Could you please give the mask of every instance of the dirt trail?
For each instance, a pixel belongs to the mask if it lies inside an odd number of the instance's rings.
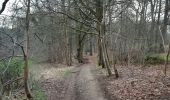
[[[85,64],[78,67],[75,67],[71,72],[64,80],[60,81],[59,81],[52,79],[47,79],[43,82],[41,82],[46,84],[42,84],[43,86],[43,88],[48,97],[47,96],[48,100],[106,100],[103,93],[102,92],[96,78],[95,77],[92,73],[92,70],[95,69],[95,66],[91,64]],[[44,76],[45,78],[45,73]]]
[[[101,90],[97,81],[91,71],[92,71],[92,70],[94,66],[90,64],[86,64],[82,66],[81,66],[80,70],[76,78],[76,96],[77,96],[76,100],[106,100],[106,98],[104,98],[104,96]]]

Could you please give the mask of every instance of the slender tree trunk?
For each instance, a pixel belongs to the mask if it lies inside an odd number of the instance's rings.
[[[109,16],[109,34],[112,34],[111,30],[112,16],[111,6],[110,3],[111,5],[111,0],[109,0],[109,12],[108,10]],[[113,52],[113,60],[114,64],[113,68],[115,73],[115,77],[118,78],[119,76],[116,66],[116,60],[117,62],[116,57],[114,51]],[[107,54],[107,58],[110,58],[108,56],[108,52]],[[116,44],[116,39],[115,41],[115,46]],[[106,50],[107,52],[107,48],[106,46]],[[111,39],[112,41],[112,36]],[[112,45],[112,42],[111,43]],[[112,47],[112,49],[113,49],[113,48]]]
[[[67,24],[66,25],[67,21],[65,21],[64,29],[65,27],[64,31],[66,32],[64,32],[65,44],[65,53],[66,63],[69,67],[71,65],[70,60],[69,54],[70,56],[69,52],[70,54],[69,50],[69,46],[68,37]],[[65,20],[66,20],[66,19],[65,18]]]
[[[24,84],[25,92],[27,96],[28,99],[32,98],[31,92],[30,92],[28,84],[28,73],[29,75],[28,66],[28,56],[26,55],[24,55],[24,62],[25,60],[24,65]]]
[[[115,73],[115,77],[118,78],[119,76],[116,66],[116,64],[117,60],[115,58],[114,60],[114,64],[113,68]]]
[[[93,39],[91,35],[90,37],[90,56],[94,55],[93,54]]]
[[[163,0],[159,0],[159,5],[158,18],[157,22],[158,26],[160,23],[160,17],[162,4],[161,5],[162,1]]]
[[[165,65],[164,70],[165,77],[166,75],[167,70],[166,72],[167,68],[168,60],[170,52],[170,45],[169,43],[168,47],[169,45],[166,57]]]
[[[161,5],[162,1],[163,0],[159,0],[159,4],[158,15],[157,24],[156,33],[158,33],[158,35],[156,35],[156,41],[159,43],[160,47],[157,47],[157,52],[161,52],[164,51],[163,45],[161,41],[160,42],[158,37],[159,37],[160,30],[159,32],[160,20],[161,11],[162,3]]]
[[[73,43],[72,45],[72,38],[73,37],[69,38],[69,52],[68,50],[69,54],[68,52],[69,56],[69,64],[67,65],[71,66],[72,64],[72,51],[73,53],[72,47]]]
[[[101,39],[102,50],[103,52],[102,51],[103,56],[104,64],[105,65],[109,76],[113,75],[112,74],[110,67],[112,65],[110,65],[108,56],[106,48],[104,38],[103,40]]]
[[[32,96],[29,89],[28,82],[29,73],[28,64],[28,50],[29,36],[29,20],[30,6],[30,0],[27,1],[27,6],[26,21],[26,27],[25,31],[26,30],[25,37],[26,39],[25,44],[25,48],[24,52],[25,50],[24,57],[24,84],[25,92],[27,96],[28,99],[32,98]]]
[[[165,1],[165,5],[164,18],[164,22],[162,23],[164,23],[162,31],[162,33],[166,44],[167,37],[166,39],[167,29],[168,15],[168,7],[169,3],[168,5],[168,0]]]
[[[2,86],[0,90],[0,100],[2,100],[3,90],[3,86]],[[4,84],[0,84],[2,85]],[[1,79],[1,76],[0,78]],[[0,80],[0,81],[1,81],[2,80]]]

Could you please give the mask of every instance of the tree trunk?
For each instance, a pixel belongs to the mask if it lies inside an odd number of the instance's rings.
[[[111,66],[109,62],[108,54],[106,48],[104,38],[103,40],[101,39],[102,50],[103,52],[102,51],[103,59],[104,62],[103,62],[107,70],[109,76],[113,75],[112,74],[110,67]]]
[[[169,43],[168,51],[167,52],[165,64],[164,71],[165,77],[166,75],[167,66],[168,62],[168,58],[170,53],[170,45]]]
[[[103,57],[102,51],[101,40],[98,40],[98,65],[101,66],[103,67],[101,68],[105,68]],[[98,38],[100,38],[99,36]]]
[[[67,29],[68,25],[67,27],[68,22],[67,18],[64,14],[63,16],[64,20],[63,30],[64,28],[64,38],[65,52],[65,60],[67,65],[70,66],[71,66],[70,55],[69,41],[68,32],[68,27]],[[67,13],[65,4],[65,0],[62,0],[62,11],[65,13]]]
[[[79,63],[83,63],[83,51],[82,47],[81,47],[77,49],[77,58]]]
[[[107,54],[108,56],[105,44],[105,18],[102,17],[105,17],[105,5],[103,0],[96,0],[96,19],[99,21],[96,23],[96,27],[98,34],[99,38],[98,36],[98,41],[99,45],[98,43],[99,48],[98,46],[99,50],[99,65],[102,64],[102,67],[106,67],[107,71],[109,76],[113,75],[112,74],[110,67],[111,66],[109,60],[109,56],[108,58]]]
[[[29,89],[28,82],[28,76],[29,72],[28,67],[28,56],[26,55],[24,55],[24,84],[25,92],[26,94],[28,99],[31,99],[32,97],[32,96]]]
[[[72,38],[73,37],[69,38],[69,52],[68,50],[69,54],[68,52],[69,56],[69,61],[68,65],[71,66],[72,64],[72,50],[73,52],[72,47]]]
[[[165,5],[164,18],[164,22],[162,23],[164,23],[162,31],[162,33],[166,44],[167,37],[166,39],[167,29],[168,15],[168,7],[169,3],[168,5],[168,0],[165,1]]]
[[[98,34],[98,65],[101,66],[103,67],[101,68],[105,68],[104,60],[103,57],[104,59],[102,52],[103,52],[102,49],[101,36],[102,36],[101,33],[101,25],[103,18],[103,0],[96,0],[96,18],[97,20],[96,27]]]
[[[32,97],[32,96],[29,89],[28,82],[28,76],[29,72],[28,67],[28,50],[29,36],[29,20],[30,6],[30,0],[27,1],[27,5],[26,20],[26,29],[25,33],[26,31],[25,36],[26,39],[25,44],[25,51],[24,49],[22,50],[26,52],[23,52],[24,56],[24,84],[25,92],[27,96],[28,99],[31,99]]]
[[[160,19],[161,11],[162,3],[161,5],[162,1],[163,0],[159,0],[159,5],[158,18],[157,23],[159,26],[160,23]]]
[[[77,49],[77,58],[79,63],[83,63],[83,51],[82,47],[81,47]]]
[[[116,79],[117,77],[118,79],[119,75],[116,67],[116,59],[114,59],[114,68],[113,66],[114,70]]]
[[[77,54],[77,58],[79,63],[83,63],[83,48],[84,46],[83,39],[84,41],[83,36],[81,39],[81,34],[79,34],[78,37],[78,45]],[[85,37],[84,36],[84,38],[85,38]]]
[[[94,55],[93,54],[93,39],[91,35],[90,40],[90,56]]]
[[[108,9],[108,16],[109,16],[109,34],[112,34],[111,29],[112,28],[111,23],[112,23],[112,11],[111,11],[111,0],[109,0],[109,9]],[[113,62],[114,62],[114,65],[113,68],[115,73],[115,76],[117,78],[119,77],[118,71],[117,71],[117,68],[116,68],[116,56],[115,56],[115,53],[113,53]],[[113,38],[111,37],[111,42]],[[113,45],[113,42],[110,43]],[[107,57],[110,58],[108,57],[108,53],[107,53]],[[115,44],[116,44],[116,40],[115,40]],[[107,48],[106,48],[106,51],[107,51]],[[112,47],[112,50],[114,52]],[[106,46],[106,45],[105,45]],[[113,46],[112,46],[113,47]]]

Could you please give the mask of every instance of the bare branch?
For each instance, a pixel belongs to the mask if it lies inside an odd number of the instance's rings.
[[[0,11],[0,14],[2,14],[2,13],[5,9],[6,5],[9,0],[5,0],[2,5],[2,7]]]

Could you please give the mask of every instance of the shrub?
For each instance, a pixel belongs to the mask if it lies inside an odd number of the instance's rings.
[[[14,79],[20,76],[21,76],[22,72],[23,72],[23,68],[21,67],[23,67],[23,63],[21,59],[19,58],[13,58],[9,64],[8,69],[7,67],[7,63],[6,62],[8,61],[0,62],[0,72],[2,75],[2,72],[3,74],[2,78],[4,82],[8,81],[9,80]],[[5,71],[5,73],[4,73],[3,72]]]
[[[153,64],[163,64],[166,60],[166,54],[149,54],[151,55],[147,55],[145,58],[146,63]],[[170,61],[170,57],[168,57],[168,61]]]

